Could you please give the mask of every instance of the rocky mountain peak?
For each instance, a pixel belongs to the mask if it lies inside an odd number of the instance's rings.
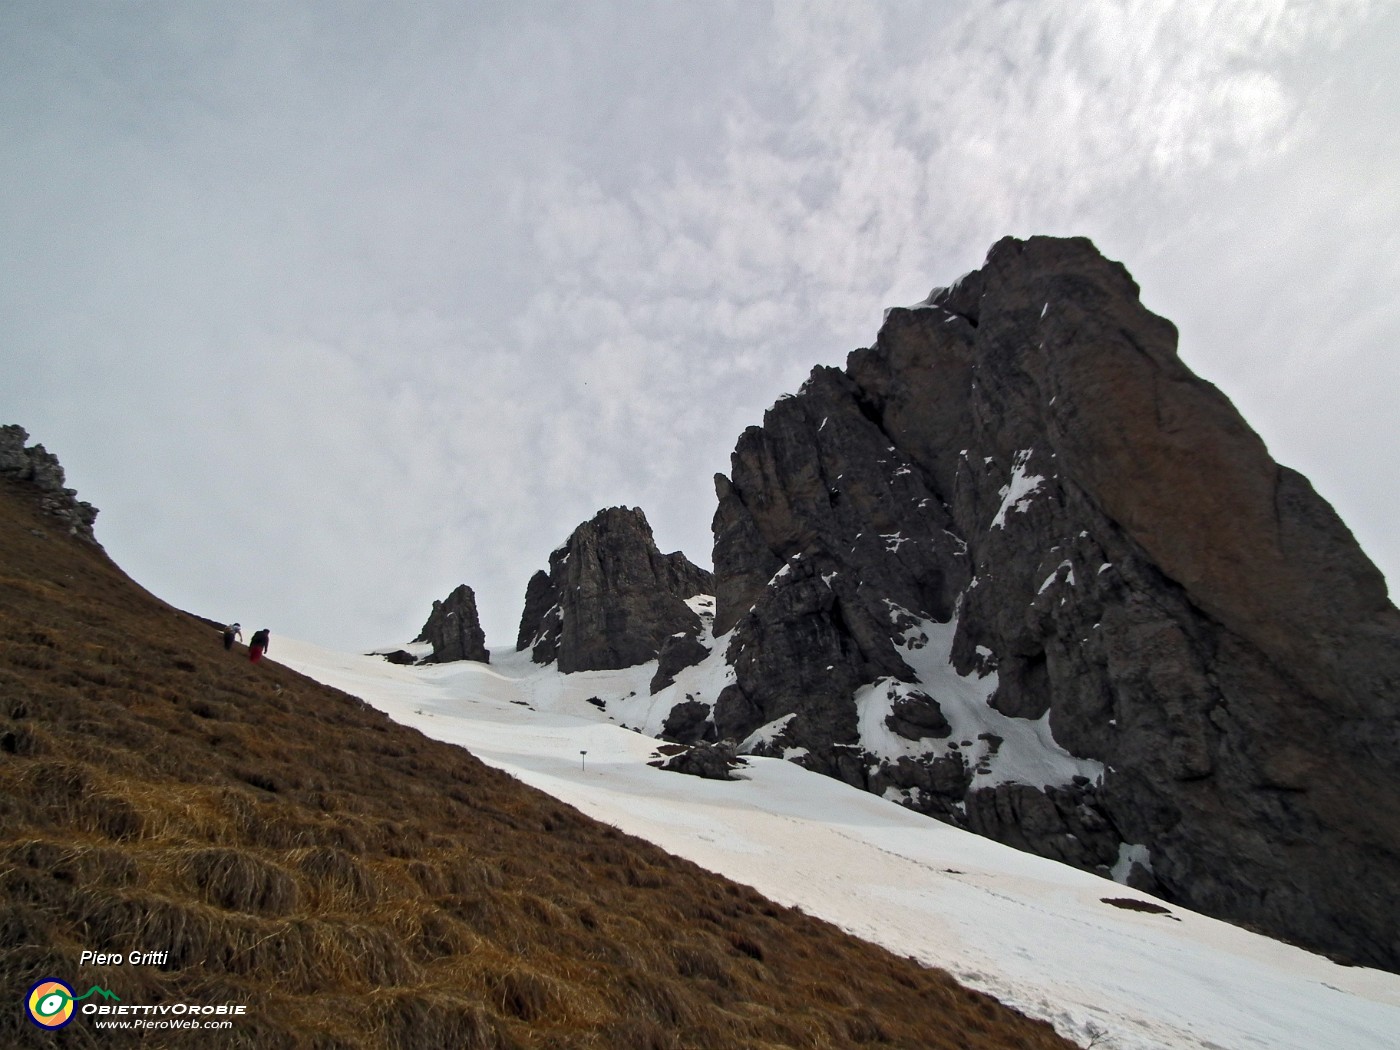
[[[701,618],[685,599],[713,592],[713,577],[678,553],[660,554],[649,523],[641,509],[614,507],[600,511],[594,518],[576,528],[564,545],[551,554],[548,572],[539,572],[530,580],[516,649],[531,649],[535,662],[557,662],[561,672],[622,668],[646,663],[702,633]]]
[[[715,554],[716,634],[726,633],[734,680],[713,705],[714,729],[974,831],[1145,887],[1189,906],[1356,960],[1400,969],[1400,927],[1390,905],[1400,888],[1400,621],[1381,576],[1330,507],[1297,472],[1279,465],[1226,397],[1180,361],[1175,326],[1144,308],[1131,275],[1084,239],[1000,240],[982,267],[914,307],[890,310],[874,346],[851,353],[845,369],[821,368],[738,439],[729,475],[716,477]]]
[[[432,612],[415,642],[429,642],[434,650],[423,662],[445,662],[463,660],[490,663],[490,653],[485,644],[485,635],[480,623],[475,594],[469,586],[463,584],[455,588],[444,601],[434,601]]]

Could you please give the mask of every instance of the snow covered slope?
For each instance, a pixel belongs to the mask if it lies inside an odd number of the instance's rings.
[[[1152,904],[1151,898],[1108,881],[965,833],[780,759],[752,759],[739,782],[713,782],[650,768],[657,740],[607,722],[607,717],[654,730],[647,685],[656,666],[563,675],[530,662],[527,654],[507,654],[494,663],[399,667],[375,657],[344,655],[286,639],[277,643],[276,659],[301,672],[359,697],[434,738],[463,745],[480,758],[594,817],[895,951],[933,965],[1100,1050],[1393,1050],[1400,1042],[1400,976],[1341,965],[1178,907],[1165,914],[1124,909],[1123,900]]]

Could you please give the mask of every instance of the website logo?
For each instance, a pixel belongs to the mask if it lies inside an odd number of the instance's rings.
[[[75,996],[72,987],[59,979],[47,978],[36,983],[30,990],[26,999],[26,1013],[33,1024],[46,1029],[62,1028],[72,1021],[75,1011],[75,1003],[96,994],[108,1000],[120,1000],[113,992],[95,985],[81,996]]]
[[[63,1027],[72,1020],[74,1013],[74,997],[72,988],[62,981],[50,978],[37,982],[31,989],[26,1001],[26,1008],[29,1018],[34,1024],[43,1028],[54,1029]]]

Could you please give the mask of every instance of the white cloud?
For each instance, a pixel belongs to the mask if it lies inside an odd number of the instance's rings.
[[[1026,2],[967,5],[931,24],[923,5],[780,4],[763,48],[740,73],[724,104],[731,111],[719,156],[687,159],[668,171],[642,172],[620,192],[606,192],[599,177],[577,169],[529,185],[520,194],[552,283],[590,289],[589,311],[615,306],[609,325],[646,329],[657,297],[688,295],[707,304],[698,314],[670,316],[672,341],[706,347],[719,366],[767,342],[795,345],[794,318],[807,317],[844,347],[874,315],[879,297],[936,279],[948,255],[968,258],[1003,233],[1090,225],[1105,202],[1127,208],[1198,172],[1246,170],[1291,149],[1299,136],[1301,106],[1273,67],[1305,42],[1339,32],[1359,11],[1358,5],[1098,3],[1049,7]],[[756,302],[767,303],[768,327],[725,323]],[[542,309],[557,332],[556,304],[537,296],[523,327]],[[924,46],[895,48],[891,39],[914,35]]]

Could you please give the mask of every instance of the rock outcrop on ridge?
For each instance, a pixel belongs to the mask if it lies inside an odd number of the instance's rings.
[[[714,592],[712,576],[677,552],[663,556],[656,546],[649,523],[641,510],[618,507],[601,510],[593,519],[577,527],[566,543],[551,554],[548,572],[540,571],[529,582],[516,650],[531,649],[534,662],[557,662],[560,672],[613,669],[640,665],[659,658],[672,673],[703,658],[709,652],[696,642],[702,631],[701,617],[685,600]]]
[[[822,368],[739,439],[729,477],[718,476],[714,547],[716,623],[736,678],[713,705],[715,730],[1006,843],[1125,880],[1182,904],[1365,965],[1400,967],[1400,619],[1380,574],[1306,478],[1278,464],[1223,394],[1190,372],[1177,356],[1175,327],[1143,307],[1130,274],[1083,239],[1006,239],[993,246],[984,266],[915,308],[890,310],[875,346],[852,353],[844,370]]]
[[[0,426],[0,477],[9,477],[31,483],[42,492],[41,507],[46,514],[53,517],[68,532],[95,544],[94,525],[98,512],[91,504],[77,500],[75,490],[65,487],[65,473],[56,456],[46,450],[42,444],[26,447],[29,434],[23,427],[11,424]]]
[[[485,644],[485,635],[480,623],[475,594],[469,586],[463,584],[455,588],[444,601],[434,601],[432,612],[415,642],[426,642],[432,645],[433,653],[422,661],[436,663],[465,660],[490,663],[490,653]]]

